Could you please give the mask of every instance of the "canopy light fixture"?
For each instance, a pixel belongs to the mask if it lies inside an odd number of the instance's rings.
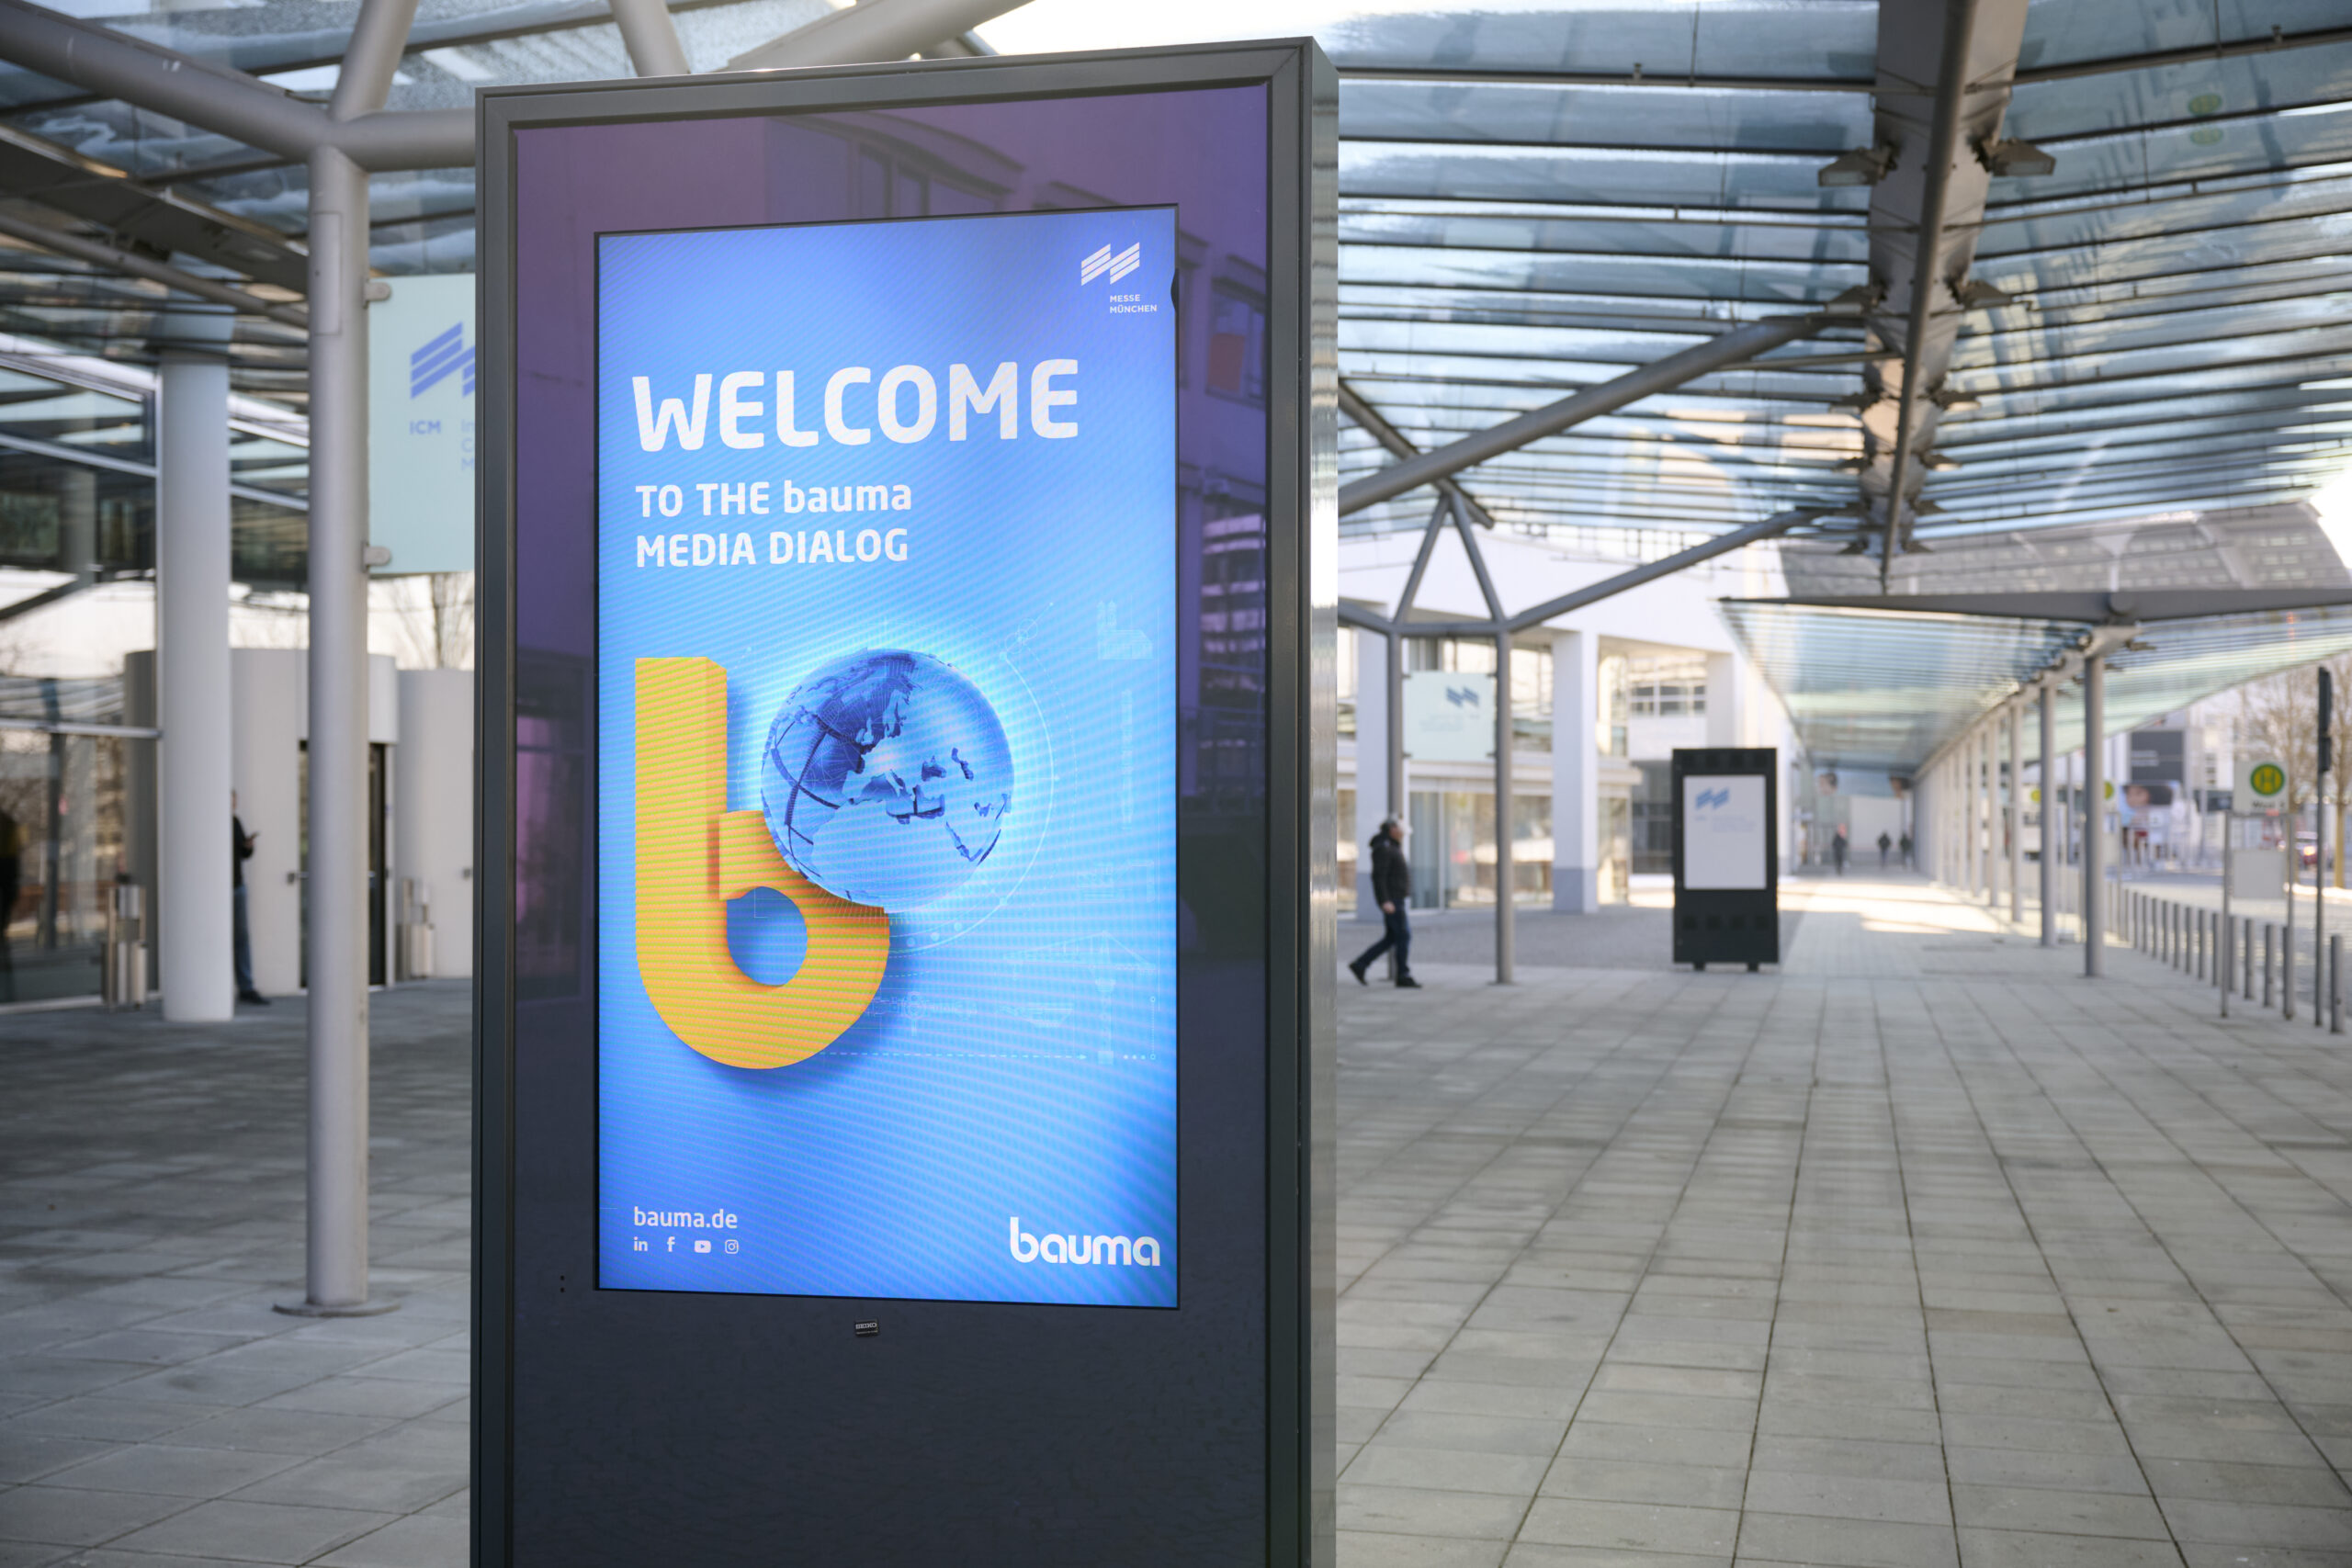
[[[2054,156],[2028,141],[2017,139],[2001,139],[1974,144],[1979,163],[1992,175],[2002,177],[2030,177],[2050,175],[2055,171]]]
[[[1860,390],[1830,400],[1828,406],[1832,408],[1857,411],[1866,410],[1882,400],[1883,394],[1875,388],[1866,387]]]
[[[1834,468],[1838,472],[1859,473],[1868,471],[1871,466],[1871,460],[1869,457],[1857,456],[1840,459],[1835,463]]]
[[[1825,308],[1826,312],[1841,314],[1849,312],[1865,314],[1876,309],[1885,296],[1883,287],[1874,281],[1851,286],[1833,298]]]
[[[2015,297],[2007,291],[1972,277],[1951,285],[1951,290],[1958,304],[1967,310],[1987,309],[2009,303]]]
[[[1962,392],[1939,388],[1929,394],[1929,399],[1939,409],[1946,412],[1966,412],[1981,407],[1981,400]]]
[[[1948,471],[1957,469],[1962,466],[1958,460],[1931,449],[1922,454],[1920,460],[1924,468],[1932,471]]]
[[[1849,187],[1874,186],[1892,170],[1896,152],[1891,145],[1882,144],[1871,148],[1849,151],[1841,154],[1817,172],[1817,184],[1823,187]]]

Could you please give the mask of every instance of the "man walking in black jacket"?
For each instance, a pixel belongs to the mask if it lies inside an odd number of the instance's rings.
[[[1370,841],[1372,890],[1384,916],[1384,936],[1348,966],[1360,984],[1368,984],[1366,973],[1371,964],[1393,947],[1396,957],[1398,988],[1419,988],[1419,982],[1411,976],[1408,959],[1411,936],[1408,910],[1411,890],[1409,864],[1403,845],[1404,829],[1395,818],[1388,818]]]

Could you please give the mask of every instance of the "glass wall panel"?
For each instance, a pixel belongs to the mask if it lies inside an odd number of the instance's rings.
[[[59,735],[17,729],[0,731],[0,1003],[48,1000],[98,993],[107,891],[125,868],[124,812],[125,751],[140,742],[109,737]]]
[[[1422,909],[1493,908],[1496,897],[1496,850],[1494,798],[1490,792],[1423,789],[1411,794],[1408,853],[1414,879],[1413,908]],[[1513,800],[1513,900],[1521,906],[1550,907],[1553,848],[1550,795],[1515,795]]]

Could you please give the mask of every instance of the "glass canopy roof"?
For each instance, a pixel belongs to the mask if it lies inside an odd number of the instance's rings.
[[[1719,608],[1745,649],[1784,704],[1813,766],[1880,770],[1906,776],[2067,650],[2083,645],[2094,629],[2088,623],[1804,605],[1773,601],[1725,600]],[[2352,606],[2153,622],[2108,657],[2103,728],[2111,735],[2124,732],[2247,681],[2352,650]],[[2085,726],[2080,685],[2063,688],[2055,711],[2059,751],[2080,748]]]
[[[1434,446],[1765,316],[1815,310],[1871,285],[1869,187],[1822,187],[1825,163],[1871,142],[1881,15],[1874,0],[1204,0],[1173,8],[1037,0],[986,29],[1006,50],[1110,47],[1313,30],[1341,69],[1341,371],[1350,387],[1417,446]],[[1924,539],[2291,502],[2345,468],[2352,431],[2352,38],[2340,0],[2033,0],[2003,135],[2031,141],[2056,159],[2053,174],[1993,179],[1972,276],[2006,298],[1964,312],[1915,532]],[[1852,316],[1805,339],[1476,467],[1461,482],[1504,525],[1711,532],[1797,507],[1855,505],[1864,370],[1891,357],[1871,326]],[[223,138],[0,65],[0,213],[117,226],[90,207],[90,189],[175,203],[241,246],[232,264],[265,295],[300,286],[304,170]],[[479,85],[623,76],[628,60],[601,0],[423,0],[392,107],[460,106]],[[54,8],[323,99],[357,0],[54,0]],[[0,329],[113,357],[145,356],[157,289],[17,245],[0,243]],[[374,176],[375,265],[388,274],[470,270],[475,256],[472,172],[458,169]],[[703,70],[827,11],[831,0],[673,0],[688,60]],[[300,404],[304,345],[297,328],[247,319],[234,354],[239,389]],[[1434,497],[1421,491],[1351,515],[1351,529],[1419,525]],[[1343,483],[1390,460],[1368,434],[1343,431]]]

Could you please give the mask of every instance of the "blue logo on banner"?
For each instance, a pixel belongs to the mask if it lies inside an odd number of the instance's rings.
[[[463,343],[463,322],[455,324],[410,355],[411,398],[418,397],[453,374],[462,374],[461,392],[469,397],[475,392],[476,350]]]
[[[1452,705],[1476,708],[1481,705],[1479,692],[1475,688],[1460,688],[1447,687],[1444,694],[1447,702]]]
[[[1702,810],[1713,807],[1727,806],[1729,799],[1728,788],[1713,790],[1702,790],[1695,796],[1694,808]]]

